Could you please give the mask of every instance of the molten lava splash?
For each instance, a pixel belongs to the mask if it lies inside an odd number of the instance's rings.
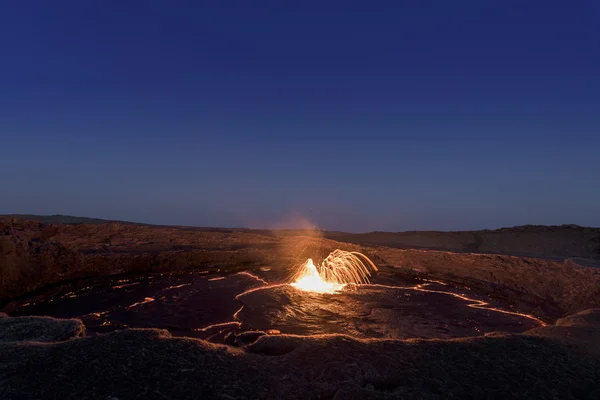
[[[322,279],[318,272],[316,267],[310,257],[302,267],[303,271],[302,276],[296,279],[291,285],[296,288],[305,291],[309,291],[321,293],[334,293],[342,289],[347,285],[345,284],[340,284],[326,281]]]
[[[368,277],[370,276],[372,270],[376,272],[377,268],[371,260],[361,253],[355,252],[349,252],[338,249],[329,254],[318,267],[314,265],[313,261],[309,258],[301,267],[290,285],[300,290],[321,293],[334,293],[341,290],[348,284],[362,284],[369,283]]]

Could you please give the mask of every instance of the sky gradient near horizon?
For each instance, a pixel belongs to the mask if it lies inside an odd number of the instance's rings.
[[[290,226],[305,219],[324,229],[349,231],[454,230],[490,228],[526,224],[575,224],[600,227],[600,2],[524,1],[333,2],[234,1],[224,2],[89,2],[7,1],[0,4],[0,164],[1,178],[0,213],[63,214],[163,224],[265,228]]]

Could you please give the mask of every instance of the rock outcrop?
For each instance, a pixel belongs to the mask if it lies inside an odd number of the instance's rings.
[[[206,398],[243,399],[300,398],[304,399],[481,398],[558,398],[563,399],[598,398],[600,394],[600,358],[578,352],[541,331],[534,335],[517,335],[495,334],[477,338],[444,340],[360,340],[341,335],[306,337],[283,335],[264,335],[244,349],[212,344],[201,340],[172,337],[167,331],[151,329],[133,329],[51,343],[29,342],[0,342],[0,392],[5,400],[39,398],[82,399],[185,399]],[[597,321],[584,320],[589,329],[599,332]],[[48,331],[54,329],[55,321],[45,320],[50,326],[41,329]],[[9,323],[19,323],[13,318],[2,318]]]
[[[58,319],[47,317],[42,317],[32,316],[30,317],[0,318],[0,342],[20,342],[24,341],[39,342],[56,342],[84,336],[85,328],[82,322],[77,319]]]

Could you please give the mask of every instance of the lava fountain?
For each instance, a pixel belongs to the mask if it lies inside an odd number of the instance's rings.
[[[361,253],[357,252],[350,252],[337,249],[331,252],[317,267],[310,258],[302,265],[294,276],[290,285],[299,290],[320,293],[334,293],[339,291],[349,284],[367,284],[372,271],[377,271],[377,267],[368,257]]]

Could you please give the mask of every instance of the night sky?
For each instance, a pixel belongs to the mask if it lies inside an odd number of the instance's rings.
[[[291,226],[304,218],[324,229],[352,231],[496,228],[524,224],[575,224],[600,227],[600,1],[584,1],[301,1],[76,1],[3,1],[0,6],[0,213],[64,214],[165,224],[266,228]]]

